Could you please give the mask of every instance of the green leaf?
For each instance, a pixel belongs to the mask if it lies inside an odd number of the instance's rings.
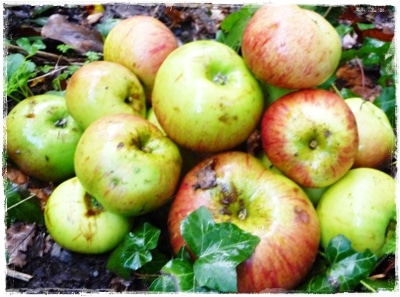
[[[44,225],[44,220],[43,213],[41,209],[40,202],[35,197],[27,191],[23,191],[19,189],[18,185],[11,183],[7,178],[5,181],[5,192],[7,212],[6,213],[6,218],[7,226],[9,226],[17,220],[26,222],[31,223],[35,223]]]
[[[36,38],[38,37],[31,38],[23,37],[16,40],[16,44],[25,50],[28,54],[28,56],[31,56],[37,53],[37,51],[41,50],[46,48],[46,46],[43,42],[41,38]]]
[[[250,5],[246,5],[239,10],[228,15],[222,22],[220,26],[221,30],[217,34],[216,40],[227,45],[236,51],[239,51],[242,41],[242,36],[245,28],[247,24],[256,11],[258,10],[260,6]]]
[[[123,240],[112,253],[108,260],[107,267],[110,270],[124,278],[129,278],[131,270],[136,270],[140,268],[145,264],[151,261],[153,257],[151,251],[156,248],[161,231],[157,228],[148,223],[144,223],[141,227],[125,236]]]
[[[200,255],[203,249],[202,245],[204,244],[204,237],[206,233],[214,227],[215,223],[211,214],[204,206],[203,206],[198,209],[187,216],[185,220],[182,221],[181,226],[181,232],[184,239],[189,248],[196,256]]]
[[[195,281],[193,270],[193,265],[191,261],[187,259],[176,258],[169,261],[161,270],[161,276],[156,279],[150,286],[149,291],[166,292],[193,292],[197,291]]]
[[[377,96],[373,103],[384,111],[388,118],[391,124],[394,129],[396,128],[396,91],[395,86],[389,86],[383,88],[381,93]]]
[[[378,258],[371,251],[367,250],[363,252],[357,252],[351,247],[351,243],[347,238],[342,235],[338,235],[330,241],[325,251],[325,259],[327,263],[326,269],[317,274],[313,275],[302,287],[307,293],[322,293],[345,292],[349,292],[354,290],[359,285],[362,280],[366,279],[373,270],[377,262]]]
[[[260,240],[259,238],[249,233],[242,230],[232,223],[219,223],[204,236],[202,248],[194,265],[194,270],[196,278],[200,286],[204,286],[216,290],[224,292],[237,292],[237,283],[236,266],[250,257]]]
[[[197,257],[193,267],[195,278],[200,287],[206,287],[212,290],[224,292],[237,292],[237,281],[236,266],[248,258],[253,253],[255,246],[259,243],[260,239],[253,235],[242,230],[234,224],[228,222],[215,224],[211,214],[205,207],[201,207],[188,215],[181,225],[181,229],[182,235],[189,248]]]
[[[396,287],[396,280],[392,279],[377,279],[373,280],[368,278],[362,281],[362,285],[370,292],[375,292],[394,291]]]

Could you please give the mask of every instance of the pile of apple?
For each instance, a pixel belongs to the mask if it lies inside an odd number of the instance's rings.
[[[379,256],[385,242],[386,230],[395,209],[395,179],[381,170],[390,162],[395,146],[395,134],[385,114],[373,104],[360,98],[343,99],[337,93],[317,88],[337,69],[341,54],[341,40],[333,27],[320,15],[294,5],[279,6],[265,5],[256,12],[244,31],[240,55],[227,46],[214,40],[195,41],[179,46],[172,32],[158,20],[145,16],[135,16],[120,22],[105,39],[104,60],[83,65],[70,79],[64,97],[52,95],[39,95],[22,100],[7,116],[7,151],[10,158],[24,171],[31,176],[58,184],[46,204],[45,220],[49,233],[63,247],[80,253],[102,253],[113,249],[133,225],[135,217],[149,213],[172,200],[168,223],[172,248],[176,252],[185,244],[180,232],[180,224],[187,215],[201,206],[207,206],[217,222],[229,221],[259,237],[261,241],[250,258],[238,266],[238,292],[260,292],[278,288],[293,289],[300,283],[311,269],[320,246],[324,249],[331,238],[341,233],[351,240],[354,249],[361,251],[367,248]],[[243,149],[243,144],[258,130],[262,151],[254,155]]]

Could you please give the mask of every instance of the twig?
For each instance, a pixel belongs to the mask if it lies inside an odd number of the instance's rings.
[[[7,276],[18,279],[24,281],[28,282],[29,281],[34,277],[31,275],[16,271],[9,268],[7,268]]]
[[[365,94],[365,76],[363,67],[362,63],[358,57],[356,57],[355,60],[360,70],[361,74],[362,91],[362,96],[365,100],[366,95]]]
[[[61,55],[58,55],[42,51],[37,51],[35,54],[35,56],[51,60],[58,62],[57,63],[61,61],[69,65],[72,63],[68,60],[68,59]],[[22,48],[18,46],[10,44],[7,44],[7,50],[9,50],[21,52],[27,54],[28,52]]]

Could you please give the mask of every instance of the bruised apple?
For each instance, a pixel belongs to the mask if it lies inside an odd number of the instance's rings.
[[[186,174],[177,192],[170,209],[168,222],[171,244],[175,254],[185,243],[180,231],[180,224],[189,214],[204,205],[212,214],[213,218],[216,222],[232,222],[242,229],[259,237],[260,241],[250,258],[237,267],[238,279],[238,291],[242,293],[251,293],[281,289],[292,289],[302,281],[309,271],[313,264],[319,247],[320,231],[316,211],[306,195],[298,185],[284,176],[272,172],[264,167],[258,159],[248,153],[232,151],[214,155],[202,161]]]

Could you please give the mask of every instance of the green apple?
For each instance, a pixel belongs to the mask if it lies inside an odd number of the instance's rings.
[[[95,120],[107,115],[119,113],[124,113],[138,115],[144,117],[146,116],[146,101],[143,88],[137,77],[127,68],[117,63],[106,61],[96,61],[84,65],[73,74],[67,85],[65,95],[69,112],[84,130]]]
[[[244,30],[241,49],[243,57],[250,69],[259,80],[284,89],[301,89],[310,88],[320,85],[334,73],[339,63],[342,51],[340,36],[332,25],[318,13],[302,8],[297,5],[272,5],[268,4],[261,7],[251,18]]]
[[[337,235],[341,234],[347,237],[351,242],[353,248],[359,252],[369,249],[378,256],[382,256],[382,249],[385,243],[387,229],[391,220],[394,216],[396,209],[396,182],[394,178],[387,174],[379,170],[371,168],[358,168],[350,170],[342,179],[330,186],[323,194],[317,208],[317,213],[319,218],[321,229],[321,245],[326,248],[330,240]]]
[[[395,151],[396,139],[393,127],[392,127],[388,118],[383,110],[369,101],[357,97],[344,100],[349,106],[355,116],[357,124],[359,137],[359,141],[358,152],[353,167],[367,167],[379,169],[385,168],[389,163]]]
[[[211,153],[231,149],[245,141],[257,126],[262,115],[263,103],[263,97],[261,89],[257,81],[247,68],[242,58],[228,46],[213,40],[201,40],[188,43],[175,50],[167,57],[157,73],[153,91],[152,100],[153,108],[159,122],[169,137],[180,146],[194,151]]]
[[[128,216],[138,216],[153,211],[171,199],[179,180],[182,165],[182,161],[178,147],[159,129],[147,120],[138,116],[126,114],[116,114],[103,117],[90,125],[84,132],[77,146],[75,157],[75,167],[76,175],[88,193],[94,196],[105,209]]]
[[[87,193],[77,178],[73,177],[65,181],[56,187],[46,203],[45,210],[45,225],[52,238],[61,246],[71,251],[87,254],[97,254],[106,252],[114,248],[123,238],[129,231],[132,224],[132,221],[121,215],[106,211],[100,206],[96,200]]]
[[[178,189],[169,211],[168,223],[171,245],[175,254],[185,243],[180,230],[181,222],[192,212],[204,205],[211,213],[216,222],[230,222],[260,238],[259,242],[250,258],[237,267],[238,280],[238,292],[243,293],[267,292],[278,288],[286,290],[294,289],[307,275],[313,264],[318,252],[320,237],[320,229],[316,211],[306,195],[297,184],[284,176],[265,169],[261,163],[253,156],[243,152],[232,151],[216,154],[202,161],[186,174]]]
[[[43,94],[26,98],[18,103],[8,114],[6,120],[6,139],[7,153],[10,158],[23,172],[32,177],[46,181],[59,182],[74,176],[74,155],[77,144],[82,134],[82,130],[77,123],[68,112],[64,97],[50,94]]]
[[[120,63],[135,73],[140,80],[145,90],[147,101],[151,103],[151,95],[156,74],[160,66],[164,60],[172,51],[178,47],[178,42],[172,31],[163,23],[154,17],[142,15],[137,15],[126,19],[118,23],[108,34],[104,42],[104,60]]]
[[[292,92],[281,97],[274,102],[266,109],[261,122],[260,135],[263,149],[273,165],[291,179],[303,187],[322,188],[334,183],[342,177],[353,165],[358,150],[358,134],[356,120],[351,110],[341,97],[335,93],[321,89],[307,89]]]

